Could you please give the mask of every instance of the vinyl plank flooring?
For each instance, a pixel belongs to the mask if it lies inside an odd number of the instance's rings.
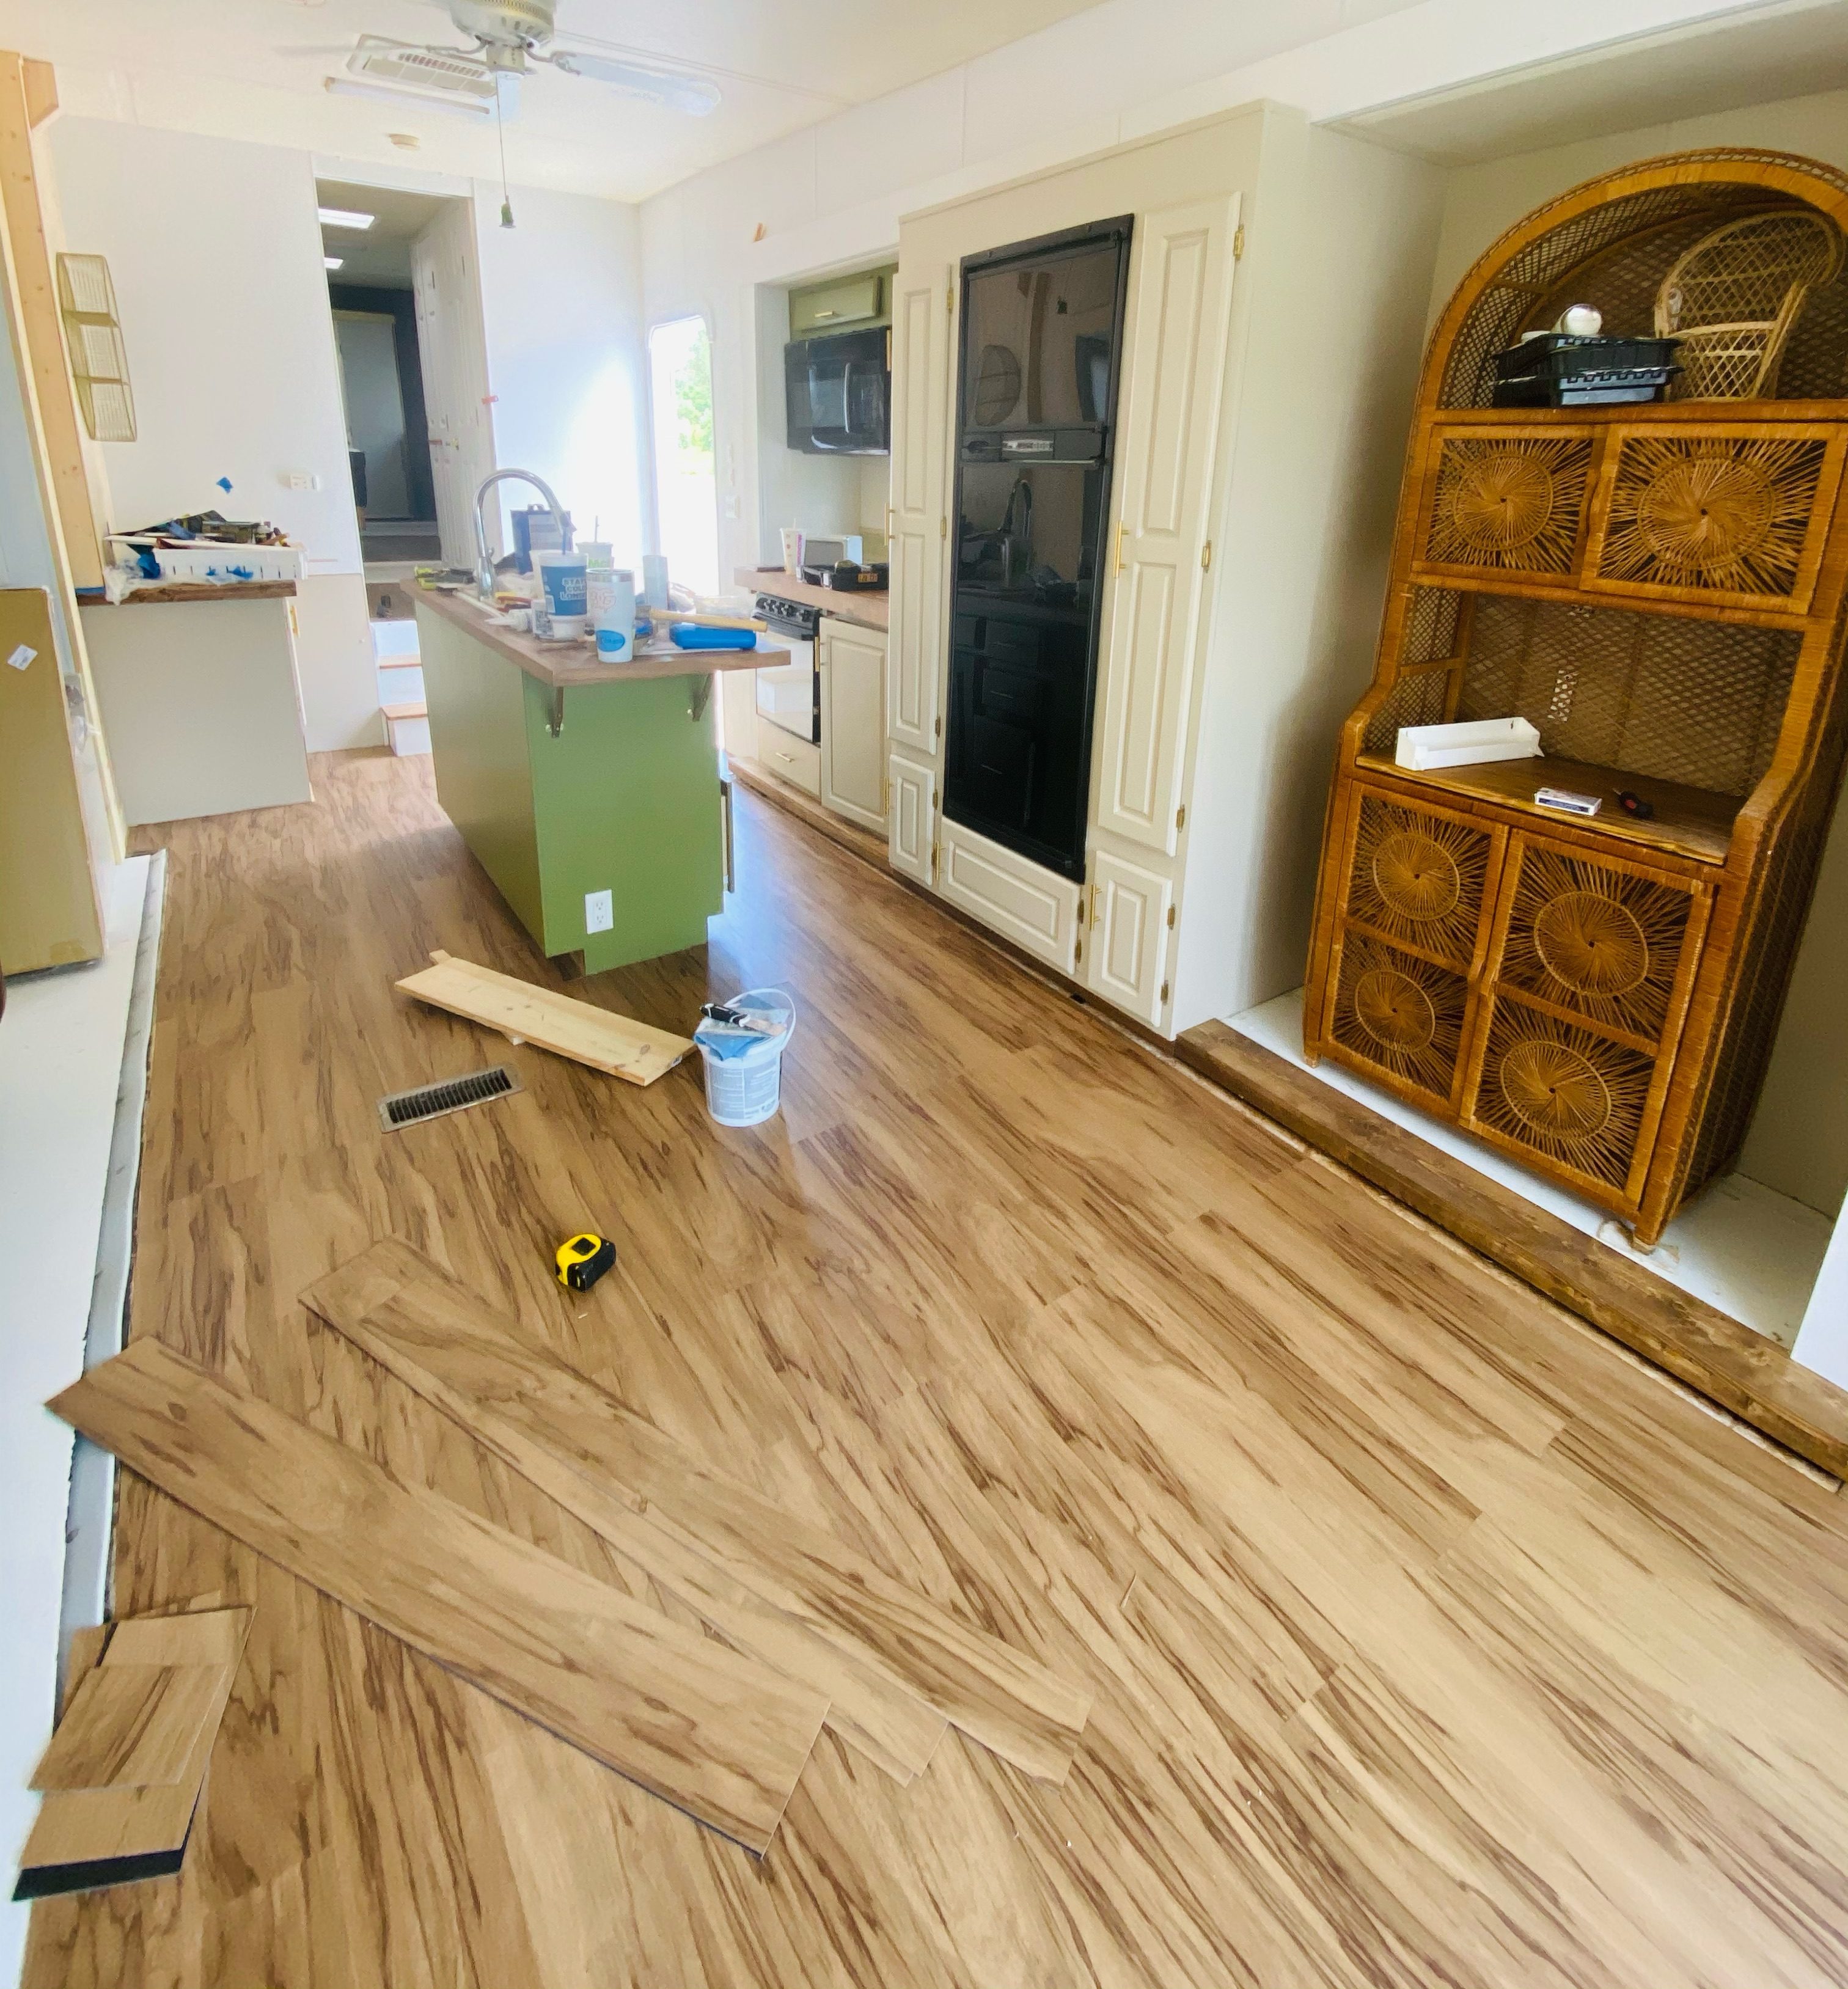
[[[124,1615],[209,1597],[256,1610],[181,1877],[36,1907],[27,1989],[171,1984],[723,1985],[721,1989],[1065,1989],[1256,1981],[1265,1989],[1757,1989],[1848,1981],[1848,1907],[1839,1897],[1848,1747],[1848,1511],[1837,1496],[1557,1308],[1135,1042],[892,879],[740,790],[736,891],[700,948],[578,984],[538,955],[436,805],[428,762],[368,752],[317,759],[314,805],[164,827],[170,876],[140,1197],[135,1324],[288,1415],[684,1628],[702,1621],[668,1587],[296,1304],[296,1293],[384,1236],[408,1241],[623,1409],[939,1609],[1005,1638],[1095,1699],[1063,1784],[1039,1781],[953,1729],[904,1784],[839,1733],[822,1731],[761,1862],[125,1473],[120,1479],[115,1588]],[[527,1087],[517,1100],[385,1138],[371,1107],[378,1092],[483,1062],[478,1031],[392,992],[437,948],[684,1035],[700,1000],[774,984],[798,1004],[779,1116],[748,1131],[714,1127],[690,1067],[643,1091],[531,1049],[493,1043]],[[588,1295],[560,1290],[551,1249],[585,1223],[617,1239],[619,1267]]]
[[[1087,1697],[1009,1647],[930,1604],[849,1550],[728,1480],[548,1356],[517,1340],[517,1330],[407,1246],[382,1243],[306,1293],[303,1302],[402,1374],[442,1394],[454,1413],[490,1412],[492,1435],[518,1469],[544,1472],[547,1487],[568,1502],[574,1476],[620,1493],[681,1553],[707,1562],[886,1686],[882,1747],[892,1750],[894,1682],[1007,1759],[1052,1780],[1062,1779],[1084,1721]],[[880,1711],[862,1698],[853,1717],[864,1729]]]
[[[178,1782],[219,1694],[222,1667],[179,1667],[122,1664],[101,1665],[86,1679],[35,1770],[29,1786],[41,1791],[134,1787]]]
[[[444,1499],[405,1488],[362,1458],[148,1342],[99,1366],[54,1401],[56,1411],[134,1469],[263,1553],[476,1684],[758,1854],[766,1849],[824,1716],[826,1702],[637,1608],[613,1589],[522,1544]]]

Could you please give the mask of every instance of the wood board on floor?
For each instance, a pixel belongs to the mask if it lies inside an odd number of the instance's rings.
[[[246,1608],[134,1619],[76,1633],[73,1639],[59,1731],[77,1711],[88,1688],[113,1669],[129,1673],[145,1669],[148,1658],[178,1658],[184,1666],[210,1672],[213,1693],[180,1772],[171,1780],[144,1784],[58,1787],[47,1791],[22,1855],[15,1899],[37,1899],[171,1875],[181,1869],[221,1721],[231,1693],[253,1613]]]
[[[432,954],[432,966],[395,982],[397,989],[431,1005],[499,1031],[515,1042],[527,1042],[638,1085],[649,1086],[673,1067],[694,1047],[691,1040],[437,950]]]
[[[1090,1712],[1090,1695],[899,1583],[863,1557],[718,1472],[521,1335],[518,1328],[409,1245],[383,1242],[308,1289],[303,1302],[524,1471],[531,1462],[569,1504],[569,1476],[617,1493],[682,1554],[705,1562],[856,1662],[908,1690],[960,1730],[1029,1774],[1056,1784],[1065,1779]]]
[[[40,1791],[170,1784],[179,1781],[210,1713],[220,1681],[222,1666],[114,1665],[104,1663],[86,1678],[35,1770],[29,1786]]]
[[[948,1723],[908,1685],[761,1598],[629,1503],[616,1489],[579,1470],[548,1441],[544,1422],[506,1381],[519,1371],[451,1331],[425,1330],[392,1309],[398,1290],[436,1268],[404,1247],[387,1242],[319,1281],[303,1299],[317,1313],[565,1508],[740,1650],[829,1696],[827,1726],[897,1781],[907,1784],[927,1767]]]
[[[137,1341],[53,1399],[53,1410],[144,1477],[239,1540],[530,1718],[758,1855],[766,1850],[826,1712],[826,1698],[639,1605],[617,1591],[429,1491],[399,1484],[374,1462],[221,1381],[155,1341]]]

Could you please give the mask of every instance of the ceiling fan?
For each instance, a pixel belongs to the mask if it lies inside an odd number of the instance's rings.
[[[503,80],[530,73],[529,64],[539,65],[690,115],[707,115],[720,103],[721,91],[708,77],[690,69],[585,49],[553,46],[557,0],[440,0],[459,32],[473,39],[473,48],[406,43],[369,35],[361,36],[345,64],[350,74],[371,83],[445,94],[483,111],[497,100]]]

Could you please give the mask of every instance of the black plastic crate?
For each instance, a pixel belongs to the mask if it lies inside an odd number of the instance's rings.
[[[1654,402],[1663,398],[1673,368],[1623,369],[1610,372],[1585,374],[1563,379],[1538,375],[1497,381],[1492,391],[1491,405],[1498,408],[1585,406]]]
[[[1545,332],[1495,355],[1496,376],[1501,381],[1539,379],[1565,381],[1589,374],[1608,374],[1631,371],[1657,373],[1664,379],[1673,367],[1675,351],[1680,341],[1674,338],[1626,338]]]

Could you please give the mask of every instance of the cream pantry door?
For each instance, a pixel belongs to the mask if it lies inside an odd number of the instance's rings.
[[[938,744],[945,544],[952,286],[950,268],[945,264],[900,269],[893,302],[890,564],[891,615],[887,656],[887,721],[892,740],[933,756]]]
[[[1138,220],[1115,473],[1117,517],[1113,601],[1100,681],[1101,738],[1097,827],[1170,855],[1176,847],[1184,747],[1192,678],[1204,636],[1209,515],[1227,347],[1239,198],[1236,195],[1156,211]]]
[[[827,806],[868,828],[884,833],[887,828],[885,791],[887,747],[884,735],[883,700],[886,642],[877,632],[852,626],[829,616],[823,619],[819,655],[822,676],[822,799]]]

